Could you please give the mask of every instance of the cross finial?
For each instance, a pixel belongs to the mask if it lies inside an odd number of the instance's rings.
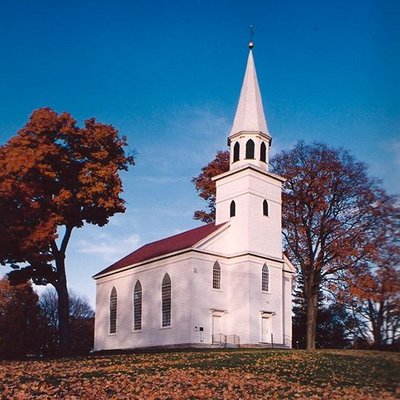
[[[253,40],[255,32],[253,24],[252,26],[251,24],[249,28],[250,30],[250,37],[249,48],[253,50],[254,44]]]

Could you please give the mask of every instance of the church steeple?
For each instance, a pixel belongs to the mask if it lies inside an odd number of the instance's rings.
[[[284,179],[268,171],[268,160],[271,138],[268,131],[262,104],[261,94],[259,89],[252,51],[253,44],[251,42],[247,65],[239,101],[232,129],[229,136],[230,150],[230,170],[213,178],[216,183],[216,224],[229,222],[229,237],[227,241],[226,251],[233,255],[249,253],[271,257],[276,260],[282,258],[281,227],[281,185]]]
[[[250,163],[258,166],[264,169],[268,169],[268,154],[271,141],[271,137],[268,130],[259,87],[257,77],[253,55],[253,42],[251,41],[249,45],[250,49],[246,69],[239,100],[231,132],[229,136],[228,141],[231,146],[231,169]]]

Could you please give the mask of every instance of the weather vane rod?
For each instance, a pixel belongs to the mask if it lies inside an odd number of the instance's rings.
[[[250,30],[250,38],[249,47],[251,50],[254,46],[254,42],[253,40],[255,33],[254,26],[252,25],[251,24],[249,28]]]

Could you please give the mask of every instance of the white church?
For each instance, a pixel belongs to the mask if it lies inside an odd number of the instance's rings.
[[[291,290],[294,268],[282,252],[281,219],[281,188],[285,179],[268,171],[269,154],[271,139],[266,122],[250,43],[250,50],[236,114],[228,140],[230,147],[230,171],[215,177],[216,189],[216,222],[212,223],[145,245],[95,275],[96,287],[95,350],[129,349],[155,347],[275,346],[291,348],[291,322],[292,306]]]

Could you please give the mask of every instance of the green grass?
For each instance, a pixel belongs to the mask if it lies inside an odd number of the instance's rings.
[[[186,351],[145,354],[106,355],[55,360],[7,361],[0,362],[0,399],[53,399],[57,398],[102,399],[217,399],[259,399],[263,398],[282,399],[308,399],[312,398],[347,399],[391,399],[400,398],[400,354],[372,351],[319,350],[310,352],[295,350],[290,351],[237,349],[221,351]]]

